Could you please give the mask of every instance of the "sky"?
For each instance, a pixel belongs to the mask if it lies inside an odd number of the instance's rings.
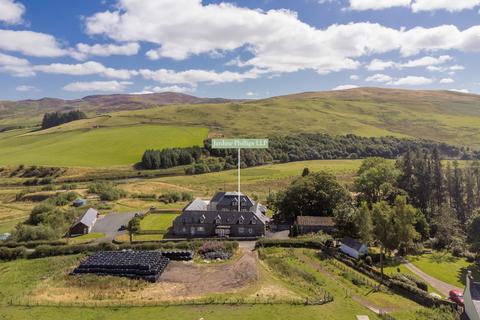
[[[36,99],[46,97],[73,99],[94,94],[180,92],[202,97],[259,98],[306,91],[336,90],[368,86],[395,88],[449,90],[480,94],[480,0],[240,0],[236,1],[190,0],[0,0],[0,100]]]

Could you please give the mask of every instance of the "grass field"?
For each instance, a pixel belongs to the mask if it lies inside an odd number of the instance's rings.
[[[109,118],[99,117],[62,126],[61,131],[75,130],[83,126],[83,122],[91,126],[97,125],[112,126],[140,123],[152,123],[176,125],[193,125],[207,127],[213,132],[230,137],[250,135],[261,137],[272,134],[283,134],[303,132],[322,132],[335,135],[352,133],[363,136],[384,136],[415,137],[475,147],[480,147],[480,118],[479,97],[446,92],[370,89],[361,88],[340,92],[323,92],[299,94],[262,100],[216,104],[188,105],[170,105],[139,110],[110,113]]]
[[[103,233],[90,233],[88,234],[83,235],[76,237],[72,237],[74,238],[69,239],[69,244],[78,244],[87,243],[100,238],[104,237],[106,235]]]
[[[438,252],[439,253],[426,254],[419,256],[409,256],[407,259],[420,269],[431,276],[445,282],[460,288],[464,288],[465,284],[467,271],[471,270],[475,279],[480,279],[480,268],[475,263],[470,263],[464,258],[453,257],[450,253]]]
[[[12,132],[0,133],[0,165],[18,164],[64,166],[79,166],[94,167],[128,165],[138,162],[146,149],[153,148],[158,149],[170,147],[185,147],[197,145],[203,145],[203,140],[207,137],[208,129],[200,127],[152,125],[138,125],[134,126],[103,128],[93,128],[64,132],[55,132],[46,134],[39,132],[25,134],[23,130],[19,130],[17,135],[13,135]]]
[[[271,191],[276,191],[287,186],[294,178],[300,176],[304,168],[307,167],[313,172],[323,170],[334,174],[342,184],[348,184],[352,182],[355,174],[361,164],[361,160],[315,160],[313,161],[304,161],[281,164],[274,164],[243,169],[241,171],[241,179],[242,191],[252,195],[257,195],[261,200]],[[220,172],[197,175],[179,176],[160,178],[151,180],[152,183],[159,182],[175,186],[179,186],[190,190],[194,190],[197,195],[202,196],[211,196],[214,192],[224,188],[227,190],[236,190],[237,174],[237,170],[229,170]],[[142,182],[143,187],[151,181]]]
[[[177,212],[173,212],[169,213],[167,212],[163,213],[164,212],[160,213],[150,214],[141,220],[140,224],[140,228],[142,231],[149,230],[154,230],[165,231],[172,226],[173,220],[180,214]]]

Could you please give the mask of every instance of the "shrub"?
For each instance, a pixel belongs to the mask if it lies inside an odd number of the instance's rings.
[[[205,242],[201,247],[200,246],[199,253],[203,255],[210,252],[224,251],[226,250],[225,245],[223,242],[217,241],[207,241],[209,242]]]
[[[11,237],[17,241],[25,241],[48,240],[53,240],[57,238],[57,234],[54,229],[48,226],[42,225],[33,225],[19,224]]]
[[[372,266],[373,265],[373,261],[371,256],[367,255],[366,257],[365,255],[365,262],[368,266]]]
[[[24,247],[9,248],[5,247],[0,247],[0,260],[7,261],[15,260],[20,258],[24,258],[26,255],[26,248]]]
[[[120,199],[126,197],[127,193],[123,190],[116,188],[113,183],[105,181],[101,181],[90,184],[88,190],[90,193],[94,193],[98,195],[102,201],[112,201]]]

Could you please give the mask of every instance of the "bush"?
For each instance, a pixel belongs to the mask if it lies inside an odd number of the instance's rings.
[[[412,275],[403,273],[396,273],[392,278],[398,281],[402,281],[411,286],[415,286],[419,289],[428,292],[428,287],[427,283],[423,281]]]
[[[307,239],[287,239],[281,240],[265,239],[261,239],[256,242],[256,248],[267,247],[279,247],[300,248],[304,248],[323,249],[326,247],[324,242],[320,240],[316,239],[309,240]]]
[[[54,229],[48,226],[42,225],[33,225],[19,224],[11,237],[17,241],[25,241],[48,240],[55,240],[58,236]]]
[[[175,203],[179,201],[190,201],[193,199],[193,195],[191,193],[185,192],[171,192],[164,194],[160,195],[158,200],[165,203],[166,204],[171,203]]]
[[[203,255],[210,252],[224,251],[226,250],[225,245],[223,242],[217,241],[207,241],[209,242],[205,242],[201,247],[200,246],[199,253]]]
[[[88,188],[88,192],[97,194],[103,202],[104,201],[112,201],[120,199],[126,197],[127,193],[123,190],[116,188],[113,183],[105,181],[99,181],[101,182],[97,182],[90,184]]]
[[[18,259],[23,258],[26,256],[26,248],[24,247],[9,248],[5,247],[0,247],[0,260],[5,261],[9,261]]]

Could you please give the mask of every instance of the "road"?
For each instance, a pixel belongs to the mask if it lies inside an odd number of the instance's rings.
[[[99,218],[93,227],[91,232],[96,233],[104,233],[105,237],[96,240],[95,242],[111,242],[117,235],[127,232],[125,231],[118,231],[122,226],[127,224],[134,216],[136,212],[130,212],[128,213],[111,213]]]
[[[413,264],[404,258],[401,258],[402,263],[412,272],[425,281],[436,290],[441,294],[448,298],[449,294],[449,290],[458,290],[463,292],[463,289],[454,286],[437,279],[427,274],[421,270]]]

